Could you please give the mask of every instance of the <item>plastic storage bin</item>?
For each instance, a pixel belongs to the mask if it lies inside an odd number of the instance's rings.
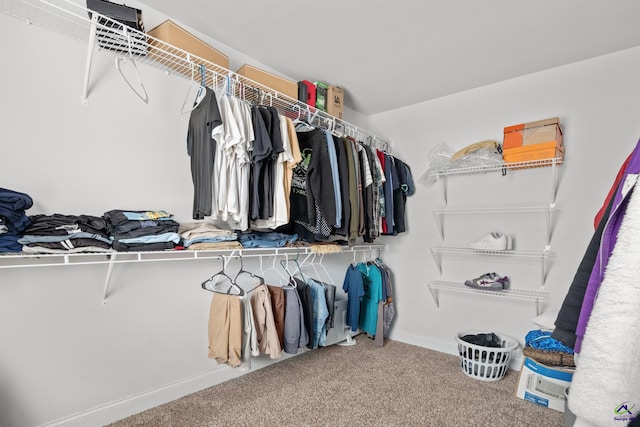
[[[492,347],[476,345],[465,341],[460,338],[466,335],[471,335],[487,333],[482,331],[464,331],[457,334],[458,349],[462,371],[468,376],[485,381],[496,381],[502,379],[508,370],[508,364],[511,357],[511,352],[518,347],[518,343],[512,338],[504,335],[496,334],[500,341],[502,347]]]

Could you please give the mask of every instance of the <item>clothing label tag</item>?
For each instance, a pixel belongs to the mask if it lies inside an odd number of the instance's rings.
[[[625,181],[624,181],[621,193],[623,197],[633,188],[636,183],[638,179],[638,174],[630,174],[625,177]]]

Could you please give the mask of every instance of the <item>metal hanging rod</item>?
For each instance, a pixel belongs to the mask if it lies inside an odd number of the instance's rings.
[[[87,101],[90,72],[93,50],[96,43],[101,50],[110,51],[119,56],[160,69],[167,73],[191,80],[194,67],[198,70],[201,64],[206,67],[206,85],[213,89],[228,89],[232,95],[274,107],[282,114],[291,118],[306,118],[310,125],[326,129],[341,135],[348,136],[373,147],[391,152],[391,144],[389,140],[281,93],[260,83],[190,53],[145,33],[126,26],[117,21],[81,6],[69,0],[0,0],[0,12],[20,19],[79,41],[89,43],[83,93],[83,103]]]

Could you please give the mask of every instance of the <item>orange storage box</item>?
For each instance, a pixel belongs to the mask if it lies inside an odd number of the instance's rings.
[[[553,118],[506,127],[504,129],[503,150],[532,145],[554,142],[559,146],[562,146],[562,131],[560,127],[559,118]]]
[[[559,145],[556,141],[506,149],[503,149],[503,160],[507,163],[531,161],[557,158],[564,159],[564,146]]]

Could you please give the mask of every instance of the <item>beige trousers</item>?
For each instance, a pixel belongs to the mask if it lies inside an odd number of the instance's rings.
[[[208,353],[208,357],[215,360],[220,364],[225,363],[232,367],[236,367],[241,364],[242,338],[242,321],[241,302],[240,297],[233,295],[229,295],[214,293],[211,303],[208,330],[209,342]]]

